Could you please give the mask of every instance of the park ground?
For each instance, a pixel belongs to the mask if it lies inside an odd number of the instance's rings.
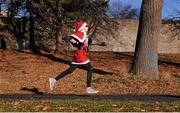
[[[48,78],[56,75],[68,68],[73,55],[71,52],[63,52],[55,55],[48,53],[42,51],[41,54],[36,55],[31,53],[30,51],[17,51],[1,50],[0,59],[0,94],[66,94],[74,94],[85,95],[86,81],[86,71],[82,69],[78,69],[70,75],[58,81],[54,91],[50,91],[49,86]],[[179,97],[180,93],[180,54],[159,54],[159,71],[160,79],[158,80],[146,79],[141,77],[133,76],[132,74],[128,73],[133,59],[133,53],[100,52],[90,52],[89,56],[92,65],[95,69],[93,76],[93,86],[100,91],[97,95],[164,95],[168,95],[175,96]],[[0,103],[0,111],[24,111],[29,110],[24,108],[32,105],[32,109],[28,109],[31,111],[40,111],[38,110],[46,111],[180,111],[180,102],[162,104],[158,102],[154,103],[128,102],[120,102],[108,100],[97,101],[93,100],[73,100],[70,102],[67,102],[71,100],[60,100],[55,101],[49,100],[32,101],[28,100],[24,101],[20,100],[14,101],[1,100]],[[91,104],[97,105],[103,105],[98,107],[94,108]],[[15,110],[11,109],[15,105]],[[13,106],[10,108],[5,106]],[[26,106],[21,108],[18,106]],[[69,107],[66,107],[69,103]],[[54,106],[59,106],[57,108]],[[90,106],[91,108],[87,107]]]

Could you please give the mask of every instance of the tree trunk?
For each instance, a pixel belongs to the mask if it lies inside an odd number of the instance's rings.
[[[1,10],[2,4],[2,2],[0,2],[0,14],[2,10],[2,8]]]
[[[61,48],[60,44],[62,40],[61,39],[62,34],[61,29],[60,27],[60,29],[56,31],[55,37],[56,39],[55,48],[55,52],[53,53],[57,54],[61,49]]]
[[[62,35],[62,2],[58,0],[56,0],[56,11],[57,9],[56,16],[57,14],[56,19],[56,21],[59,22],[58,29],[57,27],[55,37],[56,41],[55,46],[55,51],[54,52],[55,54],[59,52],[61,49],[60,44],[62,40],[61,41]]]
[[[21,23],[22,25],[21,19],[17,19],[16,24],[15,30],[16,28],[17,30],[16,29],[17,34],[16,32],[17,35],[16,36],[17,40],[18,48],[19,51],[23,50],[25,47],[25,43],[22,33],[22,27]]]
[[[0,49],[6,50],[7,48],[6,42],[5,39],[0,37]]]
[[[146,78],[146,77],[155,79],[159,79],[158,70],[158,38],[160,37],[161,21],[162,6],[163,0],[143,0],[141,11],[139,26],[137,38],[136,42],[135,55],[134,55],[135,57],[132,69],[133,74],[142,76]]]
[[[30,36],[29,41],[30,45],[29,46],[31,51],[36,54],[40,53],[40,51],[37,47],[35,43],[34,34],[34,28],[35,30],[34,23],[34,19],[32,14],[30,14],[30,20],[29,18],[30,22],[29,28]]]
[[[30,24],[29,28],[30,34],[30,42],[29,40],[30,44],[30,49],[33,51],[35,48],[34,33],[34,21],[32,15],[30,17]]]

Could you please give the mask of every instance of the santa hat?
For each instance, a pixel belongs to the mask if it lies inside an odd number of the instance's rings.
[[[74,33],[72,35],[70,35],[79,41],[83,43],[85,39],[86,35],[86,32],[80,31],[78,31]]]
[[[75,26],[75,28],[76,31],[80,31],[88,24],[81,21],[78,22],[76,22],[74,28]]]

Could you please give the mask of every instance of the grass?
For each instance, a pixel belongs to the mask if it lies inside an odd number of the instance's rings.
[[[98,77],[92,81],[95,83],[105,82],[104,83],[106,82],[109,83],[114,82],[118,82],[117,76],[113,75],[109,75],[107,74],[106,76],[102,76]]]
[[[179,68],[171,64],[165,63],[159,64],[160,70],[160,80],[145,79],[141,77],[133,76],[127,72],[128,71],[132,57],[130,56],[114,53],[106,52],[99,53],[93,52],[91,53],[92,65],[96,68],[105,71],[115,72],[113,75],[103,75],[95,73],[93,75],[93,86],[99,90],[100,94],[104,94],[108,95],[113,94],[133,94],[148,95],[152,94],[161,95],[180,95],[179,86],[180,88]],[[37,112],[41,111],[46,112],[87,112],[85,111],[94,112],[147,112],[180,112],[180,102],[173,102],[169,103],[161,102],[157,102],[123,101],[106,100],[101,101],[93,100],[79,100],[74,100],[20,100],[14,101],[0,100],[0,112]],[[54,61],[47,57],[39,56],[32,54],[15,52],[13,51],[4,51],[4,56],[0,54],[0,58],[2,58],[2,62],[0,66],[1,79],[0,86],[1,93],[22,93],[28,94],[34,92],[23,91],[19,89],[26,87],[30,89],[32,88],[36,88],[40,91],[45,93],[49,93],[49,89],[48,78],[58,73],[66,68],[64,62]],[[77,70],[69,76],[58,82],[55,93],[59,94],[61,93],[66,94],[76,94],[78,91],[80,94],[84,94],[85,80],[86,82],[85,72],[81,70]],[[180,59],[179,54],[171,55],[161,55],[159,60],[165,61],[169,61],[175,63],[179,63]],[[62,59],[70,59],[71,54],[61,53],[63,54],[56,54],[53,60]]]
[[[20,100],[18,101],[0,101],[0,112],[37,112],[41,111],[46,112],[89,112],[147,112],[159,112],[157,111],[166,112],[179,112],[180,110],[180,102],[165,103],[165,102],[160,103],[158,102],[149,102],[129,101],[114,101],[108,100],[104,101],[90,100],[40,100],[42,101],[34,100]]]

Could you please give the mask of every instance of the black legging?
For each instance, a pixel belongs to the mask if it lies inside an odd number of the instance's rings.
[[[69,74],[70,74],[77,68],[85,68],[87,71],[87,87],[91,87],[92,76],[93,68],[90,63],[86,63],[88,64],[79,65],[71,64],[69,68],[68,69],[64,71],[60,74],[55,77],[56,80],[58,80],[64,77]]]

